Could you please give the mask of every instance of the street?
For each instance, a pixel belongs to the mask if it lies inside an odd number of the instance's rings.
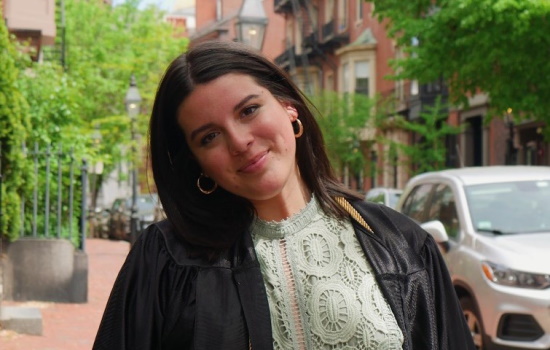
[[[0,330],[0,349],[5,350],[90,350],[110,292],[117,274],[129,250],[128,242],[99,239],[87,239],[86,244],[86,251],[88,255],[89,272],[88,277],[88,302],[80,304],[57,303],[47,302],[33,302],[17,303],[4,301],[2,305],[8,306],[17,305],[41,308],[43,323],[43,336],[36,336],[20,334],[7,330]]]

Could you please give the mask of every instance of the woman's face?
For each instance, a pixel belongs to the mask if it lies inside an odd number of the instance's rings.
[[[295,159],[296,143],[291,123],[297,119],[298,113],[292,105],[278,100],[265,88],[257,84],[253,78],[246,74],[231,74],[225,75],[205,84],[198,85],[182,104],[178,111],[178,121],[183,130],[189,147],[202,169],[203,173],[211,178],[227,191],[248,199],[256,206],[261,201],[288,198],[294,192],[299,193],[303,185]]]

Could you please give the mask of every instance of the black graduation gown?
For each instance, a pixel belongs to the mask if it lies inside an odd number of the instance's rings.
[[[228,255],[213,263],[189,257],[188,250],[167,220],[150,226],[142,233],[129,254],[115,282],[96,337],[93,349],[102,350],[131,349],[195,349],[200,350],[223,349],[272,349],[272,339],[269,307],[261,273],[250,235],[246,233]],[[353,205],[372,229],[374,234],[353,220],[355,231],[382,291],[391,308],[404,335],[403,349],[474,350],[474,345],[446,267],[438,248],[432,237],[407,217],[381,205],[356,200]]]

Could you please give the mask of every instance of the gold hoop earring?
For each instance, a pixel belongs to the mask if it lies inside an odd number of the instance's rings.
[[[203,194],[208,195],[212,193],[216,190],[218,186],[216,182],[212,181],[214,185],[213,186],[211,189],[206,189],[206,190],[202,188],[200,182],[202,178],[210,178],[202,173],[201,173],[197,180],[196,184],[198,188]]]
[[[296,122],[298,126],[298,130],[297,134],[295,131],[295,138],[297,138],[301,137],[304,131],[304,128],[302,123],[299,118],[294,121]]]

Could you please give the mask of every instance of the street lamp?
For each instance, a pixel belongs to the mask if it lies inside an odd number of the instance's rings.
[[[131,159],[132,169],[131,173],[132,181],[132,201],[130,227],[130,243],[133,245],[137,237],[137,181],[136,148],[135,142],[136,144],[135,122],[140,110],[141,97],[137,88],[136,81],[134,76],[132,73],[129,87],[126,93],[125,100],[126,109],[131,121],[131,138],[132,142],[131,151]]]
[[[237,40],[251,46],[258,50],[262,50],[265,33],[265,31],[268,21],[265,11],[263,7],[262,0],[244,0],[236,20],[236,24]]]
[[[103,233],[100,226],[99,228],[97,198],[98,200],[98,189],[99,179],[103,173],[104,163],[100,160],[96,160],[93,164],[89,171],[90,175],[92,175],[91,184],[91,191],[90,228],[91,236],[95,238],[100,237]],[[95,129],[91,136],[93,147],[98,152],[102,140],[102,136],[99,130],[99,126],[96,125]]]
[[[508,108],[506,112],[506,120],[508,129],[507,148],[506,147],[505,164],[508,165],[515,165],[516,161],[517,149],[514,144],[514,124],[512,112],[512,108]]]

